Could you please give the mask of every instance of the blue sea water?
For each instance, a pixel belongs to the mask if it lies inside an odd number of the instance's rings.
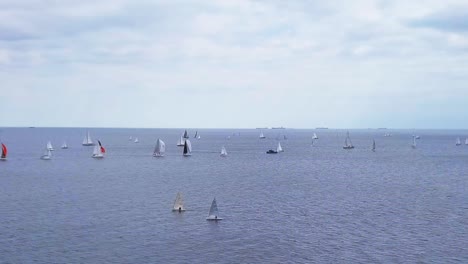
[[[346,130],[263,130],[267,139],[259,140],[259,130],[216,130],[200,129],[201,140],[191,138],[193,149],[192,157],[182,157],[182,148],[175,145],[183,130],[179,129],[90,129],[92,138],[101,140],[108,152],[103,160],[91,159],[92,147],[80,146],[87,129],[76,128],[0,128],[0,138],[9,148],[8,161],[0,162],[0,263],[468,263],[468,146],[455,146],[455,138],[468,136],[468,131],[444,130],[349,130],[356,149],[342,150]],[[210,222],[205,220],[213,197],[216,197],[223,222]],[[173,202],[178,191],[183,194],[187,211],[181,214],[171,212]],[[164,158],[151,157],[157,137],[166,142],[167,152]],[[53,159],[49,161],[39,159],[49,139],[54,145]],[[264,152],[275,146],[284,133],[288,140],[280,140],[285,153],[268,155]],[[421,136],[416,149],[410,147],[413,132]],[[218,155],[224,144],[229,154],[225,159]],[[370,152],[372,139],[376,140],[377,152]],[[68,142],[69,150],[59,149],[64,139]],[[128,140],[129,136],[139,137],[139,144]],[[313,132],[320,138],[311,146]],[[383,133],[392,133],[393,137],[383,137]],[[196,131],[190,128],[189,132],[192,137]]]

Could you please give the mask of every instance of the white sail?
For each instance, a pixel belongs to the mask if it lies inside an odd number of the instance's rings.
[[[61,147],[63,149],[68,149],[67,143],[64,141]]]
[[[282,146],[281,146],[280,142],[278,142],[277,151],[278,152],[283,152]]]
[[[227,152],[225,147],[223,146],[221,150],[221,154],[219,154],[223,157],[227,156]]]
[[[158,139],[153,153],[153,156],[158,157],[164,156],[165,150],[165,144],[162,140]]]
[[[46,160],[50,160],[52,156],[52,155],[51,151],[47,148],[46,148],[43,155],[42,154],[41,159]]]
[[[349,131],[347,131],[347,135],[345,141],[344,147],[342,148],[347,149],[353,149],[354,147],[352,143],[349,135]]]
[[[186,139],[185,141],[183,155],[186,156],[190,156],[191,154],[192,149],[190,140]]]
[[[415,149],[417,145],[416,141],[416,137],[414,135],[413,138],[413,142],[411,146],[414,150]]]
[[[219,218],[218,215],[219,213],[217,205],[216,198],[214,198],[211,205],[208,216],[206,219],[209,220],[222,220],[222,218]]]
[[[89,131],[87,131],[87,134],[84,139],[82,145],[85,146],[90,146],[94,145],[91,139]]]
[[[185,144],[185,139],[183,138],[183,134],[179,139],[177,143],[177,146],[184,146]]]
[[[180,211],[185,211],[184,203],[183,198],[180,192],[178,192],[175,200],[174,203],[172,211],[177,211],[182,212]]]
[[[262,139],[266,138],[263,133],[262,131],[259,136],[260,139]]]
[[[465,145],[468,145],[468,138],[466,138],[465,141]]]
[[[457,146],[461,145],[461,141],[459,137],[456,139],[456,144]]]
[[[318,137],[316,133],[313,134],[313,139],[318,139]]]
[[[138,137],[136,137],[134,141],[134,143],[139,143]]]
[[[53,151],[54,150],[52,145],[50,140],[49,142],[48,140],[47,145],[47,149],[51,151]]]
[[[95,158],[103,158],[104,156],[103,152],[102,154],[101,146],[97,145],[95,145],[93,150],[93,154],[92,157]]]

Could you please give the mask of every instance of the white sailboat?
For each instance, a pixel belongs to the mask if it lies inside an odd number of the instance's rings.
[[[222,218],[218,217],[219,212],[218,209],[216,201],[216,198],[214,198],[211,205],[208,216],[206,219],[207,220],[213,221],[222,220]]]
[[[377,151],[376,150],[376,145],[375,140],[373,140],[372,149],[373,152]]]
[[[461,141],[459,137],[456,139],[456,146],[460,146],[461,145]]]
[[[153,155],[155,157],[160,157],[164,156],[165,150],[165,144],[162,140],[158,139],[154,150]]]
[[[43,160],[50,160],[52,156],[51,150],[49,150],[46,146],[46,148],[43,155],[40,158]]]
[[[82,143],[83,146],[93,146],[94,144],[92,140],[91,139],[89,131],[87,131],[87,134],[84,139]]]
[[[316,133],[313,134],[313,139],[318,139],[318,137]]]
[[[185,130],[183,136],[184,139],[188,139],[189,137],[187,130]]]
[[[4,161],[7,160],[7,156],[8,152],[7,148],[5,144],[1,143],[1,151],[0,160]]]
[[[416,149],[417,145],[416,141],[416,137],[414,135],[413,137],[413,143],[411,145],[412,148],[415,149]]]
[[[225,147],[223,146],[221,150],[221,152],[220,156],[222,157],[226,157],[227,156],[227,152]]]
[[[47,145],[47,149],[51,151],[54,151],[53,147],[50,140],[49,142],[48,140]]]
[[[180,192],[178,192],[175,200],[174,203],[172,211],[177,212],[175,211],[181,212],[185,211],[184,203],[183,198]]]
[[[354,147],[349,136],[349,131],[347,131],[347,134],[343,148],[344,149],[353,149]]]
[[[262,131],[259,136],[260,139],[265,139],[266,138],[263,133]]]
[[[190,140],[186,139],[185,141],[183,153],[183,156],[191,156],[191,150],[192,152],[191,144]]]
[[[468,138],[466,138],[465,141],[465,145],[468,145]]]
[[[68,149],[68,145],[67,145],[66,141],[64,141],[61,147],[61,149]]]
[[[279,141],[278,143],[277,150],[277,152],[284,152],[284,150],[283,150],[281,145]]]
[[[136,137],[134,141],[134,143],[139,143],[138,137]]]
[[[198,135],[198,131],[196,131],[194,138],[196,139],[200,139],[201,138],[199,134]]]
[[[98,141],[98,145],[95,145],[92,156],[94,158],[104,158],[104,153],[106,152],[105,148],[104,148],[99,140]]]

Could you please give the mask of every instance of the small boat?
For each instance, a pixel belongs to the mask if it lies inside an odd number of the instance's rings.
[[[373,140],[372,149],[372,150],[374,153],[376,149],[376,145],[375,140]]]
[[[165,150],[165,144],[162,140],[158,139],[156,143],[156,145],[153,153],[153,157],[160,157],[164,156]]]
[[[222,218],[218,217],[219,212],[218,209],[217,205],[216,198],[214,198],[211,205],[208,216],[205,220],[214,221],[222,220]]]
[[[99,140],[98,141],[98,146],[97,144],[94,148],[92,157],[95,158],[104,158],[104,153],[106,152],[105,148],[104,148]]]
[[[221,152],[220,156],[222,157],[226,157],[227,156],[227,152],[225,147],[223,146],[221,150]]]
[[[412,148],[415,149],[416,149],[417,145],[416,141],[416,137],[414,135],[413,137],[413,143],[411,145]]]
[[[3,161],[7,160],[7,156],[8,152],[7,148],[5,144],[1,143],[1,151],[0,160],[4,160]]]
[[[270,154],[275,154],[279,153],[275,150],[270,150],[272,149],[269,150],[265,153]]]
[[[192,152],[191,144],[190,140],[186,139],[188,140],[185,140],[184,148],[183,152],[183,156],[191,156],[191,150]]]
[[[183,198],[180,192],[178,192],[175,200],[174,203],[172,211],[175,212],[180,212],[178,213],[185,211],[184,203]]]
[[[187,130],[185,130],[183,136],[184,139],[188,139],[189,137]]]
[[[354,149],[354,147],[349,136],[349,131],[347,131],[347,134],[343,148],[344,149]]]
[[[465,141],[465,145],[468,145],[468,138],[466,138]]]
[[[260,139],[265,139],[266,138],[263,133],[262,131],[259,136]]]
[[[87,134],[84,139],[82,143],[83,146],[94,146],[94,144],[92,140],[91,139],[89,131],[87,131]]]
[[[278,143],[277,150],[275,150],[279,153],[280,152],[284,152],[284,150],[283,150],[281,145],[279,141]]]
[[[52,156],[51,150],[50,150],[46,147],[44,154],[40,157],[40,159],[45,160],[50,160]]]
[[[50,140],[49,142],[48,140],[47,145],[47,149],[51,151],[54,151],[53,147]]]
[[[456,146],[460,146],[461,145],[461,141],[459,137],[456,139]]]
[[[183,135],[182,135],[177,142],[177,146],[184,146],[185,144],[185,139],[183,137]]]
[[[64,141],[61,147],[61,149],[68,149],[67,143]]]
[[[138,137],[136,137],[134,141],[134,143],[139,143]]]
[[[318,137],[316,133],[313,134],[313,139],[318,139]]]
[[[198,135],[198,131],[196,131],[194,138],[196,139],[200,139],[201,138],[199,134]]]

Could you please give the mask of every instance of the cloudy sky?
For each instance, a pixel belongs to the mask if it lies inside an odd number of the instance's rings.
[[[0,0],[0,126],[144,127],[225,128],[271,126],[310,128],[321,126],[344,128],[391,127],[398,128],[468,128],[468,2],[451,0],[395,1],[346,0],[340,1],[228,0],[98,0]]]

